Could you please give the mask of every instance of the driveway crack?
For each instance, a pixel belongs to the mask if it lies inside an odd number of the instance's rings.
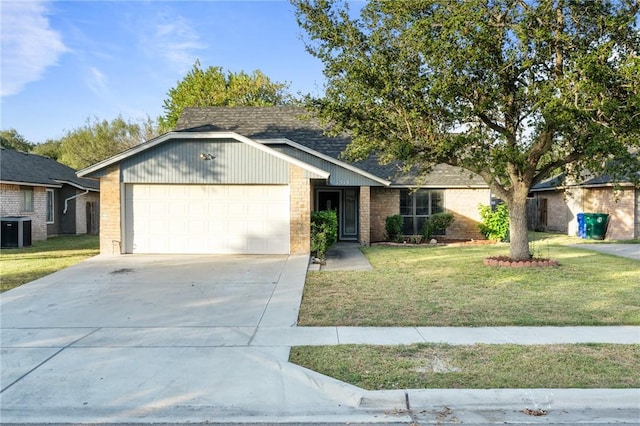
[[[66,345],[61,348],[31,369],[0,390],[0,394],[12,387],[14,385],[22,380],[36,370],[59,354],[66,349],[72,346],[82,340],[90,336],[96,332],[102,329],[102,327],[95,329],[83,336],[82,336]]]

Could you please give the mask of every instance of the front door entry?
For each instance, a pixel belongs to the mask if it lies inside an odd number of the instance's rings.
[[[318,189],[316,192],[316,210],[335,210],[338,218],[339,240],[357,240],[358,236],[358,190],[355,188],[346,188],[344,189]]]

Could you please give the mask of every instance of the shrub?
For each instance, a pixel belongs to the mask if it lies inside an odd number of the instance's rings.
[[[428,240],[438,231],[444,232],[455,220],[453,214],[449,213],[437,213],[430,216],[425,222],[423,228],[423,235],[426,241]]]
[[[318,258],[324,259],[326,252],[331,246],[337,242],[338,234],[338,229],[337,214],[335,210],[329,210],[325,211],[320,211],[312,212],[311,219],[311,254]]]
[[[388,240],[391,241],[400,241],[402,238],[403,216],[399,215],[394,215],[386,217],[385,222],[385,228]]]
[[[480,232],[488,239],[492,240],[505,241],[509,241],[509,216],[507,204],[501,203],[494,210],[490,206],[480,205],[479,208],[480,214],[483,222],[479,224]]]

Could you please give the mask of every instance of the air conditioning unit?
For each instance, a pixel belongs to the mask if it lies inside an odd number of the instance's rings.
[[[19,248],[32,245],[32,223],[30,217],[14,216],[0,218],[1,223],[0,234],[1,248]]]

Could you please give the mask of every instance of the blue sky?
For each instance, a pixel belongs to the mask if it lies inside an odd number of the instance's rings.
[[[286,0],[260,1],[222,1],[212,0],[190,1],[72,1],[0,0],[2,42],[0,128],[7,129],[14,128],[29,141],[37,143],[62,137],[67,131],[84,125],[88,118],[112,119],[120,115],[124,118],[134,120],[157,117],[163,113],[162,105],[167,93],[191,68],[195,60],[199,59],[203,67],[218,66],[232,72],[261,70],[273,80],[290,83],[291,93],[322,93],[322,64],[306,52],[292,6]]]

